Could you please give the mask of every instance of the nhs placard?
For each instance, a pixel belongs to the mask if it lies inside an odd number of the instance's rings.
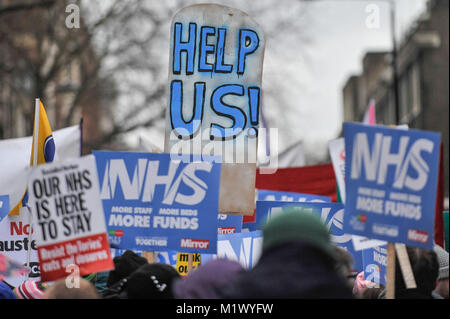
[[[436,198],[440,137],[438,133],[413,130],[401,130],[388,128],[380,126],[369,126],[353,123],[344,123],[344,130],[346,161],[345,175],[347,199],[344,220],[344,232],[390,242],[399,242],[408,245],[431,249],[433,245],[434,231],[434,214]]]
[[[217,218],[220,175],[220,163],[204,161],[200,162],[171,160],[171,154],[121,152],[93,151],[96,160],[101,189],[101,195],[111,246],[115,248],[147,251],[174,250],[181,252],[216,252],[217,232],[218,223]]]
[[[299,193],[291,192],[285,192],[279,191],[265,190],[257,189],[258,196],[257,194],[257,200],[262,201],[277,201],[300,202],[331,202],[331,198],[326,196]]]

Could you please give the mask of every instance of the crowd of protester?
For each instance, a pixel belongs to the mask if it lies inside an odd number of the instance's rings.
[[[236,261],[220,258],[209,261],[199,266],[184,277],[180,276],[173,266],[149,262],[129,249],[122,255],[114,258],[114,270],[80,278],[76,287],[68,286],[65,278],[50,284],[34,281],[26,281],[18,287],[12,287],[4,282],[0,282],[0,299],[227,299],[302,298],[325,299],[386,299],[386,290],[383,286],[364,279],[364,273],[353,276],[353,258],[347,251],[334,245],[330,240],[330,236],[326,227],[316,216],[307,212],[291,210],[279,215],[270,220],[263,228],[263,238],[262,253],[256,265],[250,269],[245,269]],[[417,287],[413,289],[406,288],[398,261],[396,262],[395,281],[395,299],[448,299],[449,282],[448,259],[448,252],[436,245],[434,251],[413,247],[406,247]]]

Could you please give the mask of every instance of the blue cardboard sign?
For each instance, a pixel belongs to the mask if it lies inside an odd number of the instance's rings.
[[[174,267],[176,267],[177,261],[177,252],[172,250],[168,250],[170,251],[163,251],[155,252],[154,255],[154,262],[157,263],[165,264],[170,265]]]
[[[267,190],[262,190],[258,189],[258,193],[257,200],[262,201],[277,201],[300,202],[331,202],[331,197],[309,194],[298,193],[292,192],[286,192]]]
[[[262,231],[254,231],[252,232],[238,233],[222,235],[218,235],[217,254],[202,254],[201,256],[202,264],[207,262],[207,261],[217,257],[226,258],[240,262],[243,267],[249,269],[255,266],[259,259],[262,249]]]
[[[10,206],[9,199],[9,195],[0,195],[0,222],[9,212],[9,204]]]
[[[310,202],[296,203],[269,201],[257,201],[256,205],[257,209],[256,220],[259,229],[271,218],[289,209],[296,208],[309,211],[317,215],[327,227],[329,229],[331,240],[334,244],[345,249],[352,255],[354,262],[354,271],[360,272],[363,268],[361,251],[355,251],[353,245],[351,235],[345,233],[343,228],[344,206],[342,203],[314,203]]]
[[[397,242],[429,249],[433,248],[434,228],[434,220],[439,157],[440,135],[437,133],[413,130],[400,130],[377,126],[369,126],[353,123],[344,123],[344,130],[346,161],[345,165],[346,195],[346,205],[344,223],[344,231],[348,233],[389,242]]]
[[[106,220],[110,243],[113,248],[148,251],[173,250],[180,252],[216,252],[218,199],[220,176],[220,163],[214,162],[172,161],[171,154],[122,152],[94,151],[101,188],[101,197]]]
[[[238,233],[242,231],[243,221],[243,216],[241,215],[222,214],[218,214],[218,234],[225,234]]]
[[[384,245],[373,248],[362,250],[363,257],[364,273],[364,279],[386,286],[387,262],[387,247],[388,246]]]

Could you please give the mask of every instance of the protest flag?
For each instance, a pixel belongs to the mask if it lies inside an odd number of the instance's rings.
[[[369,104],[364,116],[363,120],[363,124],[372,125],[376,125],[376,119],[375,104],[375,100],[373,99],[372,98],[369,102]]]
[[[330,197],[334,203],[336,200],[336,180],[334,171],[331,163],[330,163],[311,166],[299,167],[280,168],[273,174],[261,174],[259,169],[257,169],[256,180],[256,188],[261,189],[278,191],[302,193],[320,195]]]
[[[30,159],[30,166],[35,166],[40,164],[52,162],[55,155],[55,145],[52,132],[45,109],[41,101],[37,97],[35,104],[35,118],[33,132],[32,147]],[[10,212],[9,215],[19,215],[20,208],[25,207],[28,201],[28,193],[26,188],[25,192],[21,199]]]

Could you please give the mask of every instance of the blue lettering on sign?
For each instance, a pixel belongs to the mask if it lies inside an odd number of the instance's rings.
[[[194,74],[194,63],[196,47],[196,38],[197,26],[194,22],[189,24],[189,35],[188,39],[185,43],[181,40],[182,30],[182,23],[175,23],[174,32],[173,55],[173,74],[181,74],[181,53],[184,52],[186,57],[186,74]]]
[[[183,89],[183,82],[179,79],[175,79],[170,82],[169,103],[171,128],[179,139],[192,139],[199,131],[203,118],[205,103],[205,99],[210,102],[209,108],[218,116],[229,120],[230,125],[226,127],[217,123],[211,123],[209,135],[211,140],[223,140],[234,139],[247,128],[251,129],[252,134],[248,134],[249,137],[257,137],[261,91],[260,87],[256,85],[245,86],[238,83],[226,83],[210,89],[211,97],[206,97],[207,83],[202,81],[194,82],[192,116],[186,120],[183,115],[183,110],[190,102],[184,100]],[[227,27],[202,26],[198,27],[196,23],[190,23],[183,41],[183,23],[175,22],[173,30],[172,66],[172,73],[178,75],[183,74],[187,76],[195,74],[194,65],[197,58],[197,72],[201,73],[222,74],[231,73],[234,69],[238,76],[242,76],[246,70],[246,60],[259,49],[260,41],[257,32],[248,28],[238,30],[238,46],[235,59],[236,67],[225,62],[225,47],[227,32]],[[229,95],[247,98],[246,102],[240,99],[240,104],[248,105],[248,112],[244,109],[225,101]],[[216,38],[215,44],[211,39]]]
[[[194,108],[193,114],[190,120],[186,121],[182,115],[183,105],[183,92],[182,81],[178,80],[174,80],[171,84],[170,91],[170,117],[172,130],[176,130],[178,138],[182,139],[186,135],[192,138],[199,130],[203,115],[205,96],[205,82],[198,82],[194,84]]]
[[[245,70],[245,63],[247,55],[248,55],[256,51],[259,45],[259,38],[256,32],[252,30],[246,29],[241,29],[239,34],[238,59],[238,67],[237,74],[244,74]]]

